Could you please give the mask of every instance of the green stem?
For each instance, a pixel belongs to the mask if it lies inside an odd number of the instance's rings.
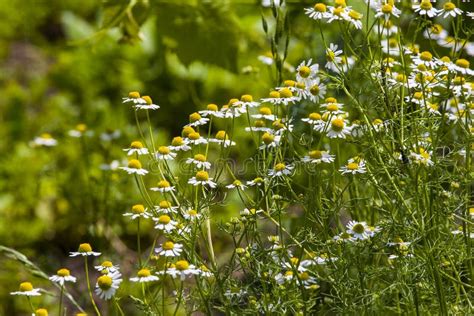
[[[101,314],[94,300],[93,295],[91,289],[89,276],[88,269],[88,258],[86,255],[84,258],[85,265],[85,269],[86,279],[88,291],[91,301],[92,304],[97,315],[100,316],[101,316]]]

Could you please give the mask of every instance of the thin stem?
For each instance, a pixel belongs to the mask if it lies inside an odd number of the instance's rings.
[[[91,301],[92,304],[97,315],[100,316],[101,316],[101,314],[94,300],[93,295],[91,289],[89,276],[88,269],[88,257],[86,256],[84,256],[85,268],[86,279],[88,291]]]

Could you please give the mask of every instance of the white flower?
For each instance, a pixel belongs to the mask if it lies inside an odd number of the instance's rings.
[[[431,160],[431,156],[432,152],[428,151],[424,148],[423,147],[419,147],[417,151],[412,151],[410,152],[410,156],[411,160],[415,163],[420,164],[427,166],[431,166],[435,163]]]
[[[195,174],[197,175],[188,180],[188,183],[191,184],[195,186],[201,185],[205,186],[209,186],[211,188],[216,188],[217,186],[217,184],[211,180],[213,179],[211,178],[209,178],[209,176],[207,172],[205,171],[199,171]]]
[[[101,164],[99,168],[102,170],[107,171],[111,171],[119,169],[120,165],[120,162],[118,160],[114,160],[109,163],[105,163]]]
[[[402,11],[398,9],[393,5],[389,3],[383,3],[383,2],[378,4],[375,17],[383,17],[385,20],[389,20],[392,15],[397,18],[400,17],[401,12]]]
[[[102,133],[101,132],[100,139],[105,142],[109,142],[115,139],[118,139],[121,135],[121,134],[120,130],[107,130],[106,132]]]
[[[187,145],[189,143],[187,139],[183,139],[183,138],[178,136],[173,138],[171,146],[168,146],[169,149],[175,151],[186,151],[191,150],[191,147]]]
[[[164,241],[160,247],[155,249],[155,252],[159,255],[161,255],[167,257],[175,257],[180,255],[183,250],[183,245],[178,243],[175,243],[171,241]]]
[[[243,184],[242,183],[240,180],[235,180],[233,183],[226,186],[227,189],[232,189],[237,188],[243,190],[247,188],[247,186]]]
[[[92,251],[91,245],[87,243],[84,243],[80,244],[77,252],[70,252],[70,257],[83,256],[100,256],[101,254],[102,253]]]
[[[369,232],[369,227],[366,222],[364,222],[350,221],[346,226],[347,230],[346,232],[352,236],[355,240],[364,240],[369,238],[370,236],[368,232]]]
[[[203,117],[197,112],[196,112],[189,115],[189,119],[190,123],[185,126],[188,126],[195,127],[207,124],[209,122],[209,118]]]
[[[49,281],[50,280],[63,286],[65,282],[71,282],[75,283],[76,282],[76,278],[70,275],[70,271],[68,269],[62,268],[57,271],[56,275],[49,277]]]
[[[161,107],[153,103],[152,99],[148,96],[144,96],[140,99],[143,99],[145,102],[135,104],[135,109],[154,110],[158,109]]]
[[[259,106],[260,104],[260,102],[254,101],[252,95],[245,94],[247,95],[242,95],[240,100],[233,103],[232,105],[241,107],[245,109],[249,108],[253,108]]]
[[[346,232],[343,232],[338,235],[334,236],[333,239],[334,241],[340,243],[345,242],[345,243],[349,242],[353,242],[356,240],[353,236]]]
[[[272,177],[281,177],[291,175],[292,171],[294,168],[294,166],[290,165],[286,165],[283,163],[279,163],[275,165],[274,169],[270,169],[268,174]]]
[[[97,280],[96,285],[95,293],[102,299],[109,300],[114,296],[122,281],[120,272],[116,272],[100,276]]]
[[[199,169],[210,169],[211,167],[211,163],[206,161],[206,157],[204,155],[200,154],[196,154],[193,158],[188,158],[186,161],[187,164],[193,164]]]
[[[326,133],[327,137],[332,138],[340,138],[344,139],[348,134],[349,136],[351,132],[351,128],[347,126],[347,124],[344,119],[345,118],[339,117],[334,117],[325,129],[327,129]]]
[[[161,200],[163,201],[160,201],[158,206],[155,206],[155,210],[159,213],[169,214],[170,213],[177,213],[178,206],[172,206],[172,205],[169,201],[165,200]]]
[[[258,119],[265,119],[271,121],[275,121],[276,117],[276,116],[272,114],[272,112],[270,108],[264,106],[259,109],[259,114],[253,114],[252,117]]]
[[[259,61],[266,65],[271,66],[274,62],[274,60],[271,52],[268,53],[264,55],[260,55],[257,57]]]
[[[313,112],[309,114],[307,118],[302,118],[301,121],[305,122],[311,125],[315,129],[320,130],[321,127],[324,128],[325,123],[322,119],[322,117],[319,113],[315,112]]]
[[[119,267],[118,265],[114,265],[111,261],[104,261],[99,265],[93,267],[98,271],[103,274],[108,274],[115,273],[119,272]]]
[[[261,101],[263,103],[270,103],[276,105],[287,105],[298,101],[301,99],[298,97],[293,95],[293,93],[289,88],[285,87],[281,88],[279,88],[278,91],[271,91],[268,98],[262,98]]]
[[[420,4],[416,4],[411,7],[415,10],[416,14],[417,13],[420,15],[426,15],[431,18],[436,16],[438,14],[438,10],[435,8],[433,6],[430,1],[431,0],[422,0]]]
[[[34,138],[33,143],[33,145],[38,146],[53,147],[57,145],[58,143],[56,139],[52,138],[52,136],[51,135],[47,133],[44,133],[39,136]]]
[[[220,118],[224,117],[223,113],[219,111],[219,109],[217,105],[215,104],[208,104],[206,108],[206,110],[202,110],[198,112],[202,117],[205,117],[212,116]]]
[[[159,277],[151,274],[150,270],[146,268],[141,268],[137,273],[137,277],[134,277],[130,278],[130,281],[134,282],[138,282],[143,283],[157,281],[159,280]]]
[[[122,98],[123,102],[124,103],[128,103],[130,102],[135,104],[146,103],[146,101],[142,98],[141,98],[139,93],[134,91],[135,92],[130,92],[128,95],[128,97]]]
[[[246,184],[249,186],[260,186],[264,183],[264,179],[260,177],[256,177],[255,179],[249,181],[248,180]]]
[[[75,129],[69,131],[68,134],[68,135],[72,137],[79,138],[83,136],[91,136],[95,133],[92,131],[87,131],[87,126],[84,124],[78,124]]]
[[[305,14],[309,16],[311,19],[318,20],[326,19],[330,17],[331,17],[331,15],[327,10],[327,6],[323,3],[316,3],[313,8],[305,8]]]
[[[184,211],[182,215],[187,220],[193,221],[201,218],[201,214],[200,214],[194,209],[190,209],[185,211]]]
[[[178,260],[174,265],[174,267],[169,268],[165,271],[161,273],[165,273],[169,275],[173,278],[179,277],[181,281],[184,281],[186,277],[190,277],[194,275],[198,275],[200,274],[200,270],[195,268],[196,267],[185,260]]]
[[[439,10],[438,15],[439,16],[443,16],[441,17],[446,18],[450,16],[452,17],[456,17],[458,15],[462,15],[463,11],[461,9],[457,8],[455,4],[453,2],[449,1],[443,4],[443,9]]]
[[[321,163],[330,163],[334,162],[335,158],[335,156],[334,155],[330,155],[329,152],[316,150],[309,151],[309,155],[302,158],[302,161],[308,163],[320,164]]]
[[[326,89],[327,89],[325,84],[321,83],[319,78],[315,78],[307,87],[307,92],[306,97],[310,99],[311,101],[316,103],[317,102],[324,97],[326,93]]]
[[[274,148],[279,146],[280,145],[281,137],[280,135],[275,135],[268,132],[265,132],[262,136],[262,143],[263,143],[259,148],[259,149]]]
[[[147,148],[143,146],[143,144],[139,141],[135,141],[131,143],[130,148],[122,149],[125,151],[126,151],[129,156],[134,154],[141,155],[145,155],[149,153]]]
[[[343,53],[342,50],[338,50],[338,46],[332,43],[331,42],[329,48],[326,49],[326,58],[327,62],[325,66],[326,68],[331,69],[337,66],[335,65],[341,63],[342,59],[340,56]]]
[[[339,170],[342,174],[352,174],[354,175],[358,173],[366,173],[366,169],[364,160],[359,158],[352,158],[350,159],[349,159],[346,165],[341,167]]]
[[[332,23],[333,21],[337,21],[344,20],[344,15],[347,14],[348,8],[339,6],[340,7],[334,7],[330,6],[328,7],[330,12],[329,14],[327,23]]]
[[[346,10],[343,11],[342,14],[341,14],[344,19],[345,20],[353,24],[356,29],[362,29],[362,21],[361,21],[363,16],[362,14],[355,10],[351,9],[351,7],[346,7]]]
[[[205,138],[201,137],[199,133],[197,132],[193,132],[188,134],[188,138],[186,139],[189,144],[197,145],[202,144],[207,144],[208,141]]]
[[[147,218],[151,217],[151,214],[149,213],[147,208],[146,208],[141,204],[135,204],[137,205],[133,205],[130,213],[124,213],[123,216],[127,216],[134,220],[138,218]]]
[[[161,192],[162,193],[171,192],[175,191],[175,187],[170,185],[170,183],[166,180],[161,180],[157,183],[157,187],[151,187],[150,190],[155,191]]]
[[[157,218],[153,218],[153,219],[156,223],[155,228],[159,230],[162,230],[168,233],[174,230],[175,229],[178,222],[171,220],[171,219],[168,215],[164,214]]]
[[[128,165],[127,167],[120,167],[120,169],[124,170],[129,174],[145,175],[149,172],[145,169],[143,169],[141,164],[139,160],[135,159],[131,159],[133,160],[129,160]]]
[[[425,29],[425,30],[423,33],[424,37],[428,39],[434,40],[438,40],[446,38],[448,36],[448,32],[445,30],[443,28],[440,24],[435,24],[429,28]]]
[[[281,285],[292,280],[293,278],[293,271],[289,270],[284,273],[278,273],[275,277],[276,282]]]
[[[31,296],[39,296],[41,295],[40,290],[42,289],[37,288],[33,288],[33,285],[29,282],[24,282],[20,284],[19,291],[11,292],[10,291],[10,295],[14,295]]]
[[[245,208],[244,210],[240,211],[240,216],[244,217],[249,216],[253,216],[258,214],[263,213],[263,211],[262,209],[258,209],[252,208],[251,209]]]
[[[160,146],[155,154],[156,158],[162,160],[173,160],[177,155],[177,154],[171,151],[170,147],[166,146]]]
[[[317,76],[319,69],[319,65],[317,64],[312,64],[312,59],[307,60],[309,61],[304,61],[297,67],[296,72],[297,70],[296,78],[297,82],[303,83],[306,87],[310,86],[315,78],[317,78]]]

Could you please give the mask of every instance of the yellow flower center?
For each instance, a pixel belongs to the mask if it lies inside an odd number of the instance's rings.
[[[145,209],[143,205],[141,204],[137,204],[132,206],[132,213],[136,214],[140,214],[144,213]]]
[[[275,165],[275,170],[278,171],[283,171],[285,168],[286,167],[284,163],[279,163]]]
[[[151,275],[151,273],[149,269],[143,268],[138,271],[137,276],[141,278],[146,277],[152,276]]]
[[[216,134],[216,139],[221,140],[226,140],[228,137],[227,133],[225,132],[227,131],[220,130],[222,131],[218,131]]]
[[[78,252],[84,253],[91,252],[92,252],[92,249],[89,243],[82,243],[79,245]]]
[[[252,95],[246,94],[241,96],[241,101],[246,102],[252,102],[253,100],[253,99]]]
[[[284,88],[279,91],[280,92],[280,96],[283,98],[289,98],[293,96],[293,94],[288,88]]]
[[[160,180],[157,185],[160,188],[166,188],[170,187],[170,183],[166,180]]]
[[[57,275],[63,277],[70,276],[70,271],[68,269],[62,268],[63,269],[59,269],[57,272]]]
[[[307,66],[302,66],[298,71],[299,75],[304,78],[310,77],[309,76],[311,73],[311,69]]]
[[[291,271],[286,271],[285,274],[285,276],[289,277],[293,276],[293,272]]]
[[[396,76],[396,80],[399,82],[405,82],[406,80],[406,76],[403,74],[399,74]]]
[[[384,4],[381,9],[381,11],[385,14],[390,14],[392,12],[393,8],[393,6],[389,4]]]
[[[280,98],[280,93],[277,91],[272,91],[269,93],[269,97],[272,98]]]
[[[32,291],[33,290],[33,286],[32,283],[28,282],[22,282],[20,285],[20,290],[21,292],[25,292]]]
[[[193,132],[189,134],[188,137],[189,139],[194,140],[198,140],[200,138],[200,134],[197,132]]]
[[[439,24],[434,24],[431,28],[431,32],[435,34],[440,34],[443,29],[441,25]]]
[[[178,261],[177,261],[175,265],[176,269],[181,271],[186,270],[189,268],[189,263],[185,260],[180,260]]]
[[[198,215],[196,214],[198,214],[196,210],[192,209],[190,210],[188,210],[187,214],[193,217],[196,216]]]
[[[35,312],[35,316],[48,316],[48,311],[46,309],[42,308],[38,309]]]
[[[418,91],[419,92],[415,92],[413,96],[414,99],[421,100],[423,97],[423,93]]]
[[[432,7],[432,5],[430,1],[428,0],[423,0],[420,5],[420,8],[424,10],[430,10]]]
[[[308,273],[309,272],[304,271],[306,272],[301,272],[299,275],[300,280],[305,281],[309,279],[310,277]]]
[[[233,180],[233,185],[237,186],[241,186],[242,184],[243,183],[239,180],[235,180],[234,182]]]
[[[141,169],[142,167],[141,163],[137,159],[133,159],[128,162],[128,167],[134,169]]]
[[[309,119],[314,120],[319,120],[321,119],[321,115],[318,113],[314,112],[309,114]]]
[[[355,233],[360,234],[364,233],[365,229],[364,225],[363,225],[359,223],[358,223],[354,225],[352,229]]]
[[[342,7],[338,7],[334,9],[333,12],[334,15],[341,16],[341,15],[344,10],[344,8]]]
[[[192,128],[193,127],[187,126],[183,128],[182,132],[182,136],[184,137],[188,137],[188,135],[196,131]]]
[[[208,104],[207,106],[207,110],[210,111],[217,112],[218,110],[218,106],[215,104]]]
[[[450,2],[446,2],[443,7],[445,11],[451,11],[455,9],[456,7],[456,5],[454,3]]]
[[[107,275],[102,275],[97,279],[97,283],[99,287],[103,290],[107,290],[111,288],[112,286],[113,281],[111,277]]]
[[[273,122],[272,125],[275,130],[279,130],[283,128],[284,128],[284,124],[280,121],[282,120],[277,120]]]
[[[259,109],[259,113],[263,115],[271,115],[272,113],[271,109],[267,107],[263,107]]]
[[[335,57],[335,53],[331,50],[328,50],[326,53],[326,57],[327,61],[331,62],[334,61]]]
[[[153,104],[151,97],[147,96],[143,96],[142,99],[146,101],[145,102],[149,105]]]
[[[268,145],[269,144],[273,142],[274,140],[274,135],[271,134],[267,132],[265,132],[262,137],[262,141],[266,144]]]
[[[194,156],[194,160],[201,161],[199,162],[204,162],[206,161],[206,157],[202,154],[197,154]]]
[[[321,159],[323,155],[323,152],[318,150],[314,150],[309,152],[309,156],[313,159]]]
[[[342,131],[344,127],[344,120],[339,118],[335,118],[337,119],[332,120],[331,125],[333,130],[338,131]]]
[[[379,125],[383,123],[384,122],[380,119],[376,119],[373,121],[373,125]]]
[[[465,68],[466,69],[470,67],[470,62],[468,60],[464,59],[459,59],[456,61],[456,65],[462,68]]]
[[[296,84],[296,82],[292,80],[285,80],[284,82],[284,86],[289,87],[294,87]]]
[[[158,218],[158,222],[161,224],[165,224],[165,225],[169,223],[170,223],[171,219],[168,215],[162,215]]]
[[[318,95],[320,91],[320,89],[319,85],[315,84],[310,88],[310,93],[313,95]]]
[[[319,12],[323,13],[327,11],[327,6],[325,4],[321,3],[318,3],[314,5],[314,9]]]
[[[254,125],[256,126],[254,127],[264,127],[265,125],[265,121],[261,120],[256,120]]]
[[[346,7],[346,1],[344,0],[335,0],[335,6],[338,7]]]
[[[295,257],[293,257],[291,258],[290,259],[292,265],[297,265],[299,261],[299,259]]]
[[[363,15],[358,12],[354,10],[351,10],[348,15],[353,19],[355,20],[359,20],[361,19]]]
[[[229,106],[239,101],[238,99],[234,98],[233,98],[229,100],[228,104]]]
[[[140,98],[140,93],[135,91],[131,92],[129,92],[128,97],[131,98],[135,99]]]
[[[351,170],[355,170],[359,168],[359,164],[355,162],[352,162],[347,164],[347,169]]]
[[[106,261],[102,262],[101,266],[105,268],[109,268],[113,267],[113,265],[111,261]]]
[[[205,171],[198,171],[196,174],[196,179],[199,181],[207,181],[209,180],[209,176],[207,172]]]
[[[165,209],[169,208],[171,207],[171,203],[169,201],[163,200],[159,202],[159,207]]]
[[[196,112],[193,113],[189,115],[189,119],[190,123],[192,123],[198,121],[202,118],[200,114]]]
[[[170,153],[172,151],[168,148],[170,147],[165,146],[161,146],[158,148],[158,152],[163,155],[166,155]]]
[[[178,136],[179,137],[174,137],[171,144],[173,145],[171,146],[180,146],[184,144],[184,142],[183,138]]]
[[[48,133],[43,133],[39,136],[42,138],[46,139],[50,139],[53,137]]]
[[[330,111],[337,111],[339,108],[337,104],[335,103],[331,103],[327,105],[327,110]]]
[[[173,250],[174,248],[174,243],[171,241],[167,241],[163,243],[162,248],[165,250]]]
[[[432,55],[431,53],[427,51],[423,51],[420,55],[420,59],[424,61],[431,61],[432,59]]]
[[[87,129],[87,125],[85,124],[79,124],[76,126],[76,130],[82,133],[86,131]]]
[[[134,149],[142,149],[144,147],[142,143],[139,141],[134,141],[132,142],[130,147]]]
[[[396,39],[392,38],[390,39],[389,40],[389,47],[394,48],[398,46],[398,43]]]

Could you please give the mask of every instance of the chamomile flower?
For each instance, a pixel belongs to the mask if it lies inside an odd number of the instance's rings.
[[[170,213],[177,213],[178,206],[173,206],[170,202],[166,200],[163,200],[159,202],[158,206],[155,206],[155,210],[159,213],[169,214]]]
[[[364,160],[357,157],[358,158],[353,158],[349,159],[346,165],[341,167],[339,170],[342,174],[352,174],[354,175],[358,173],[366,173],[366,169]]]
[[[100,165],[100,169],[106,171],[113,171],[119,169],[120,165],[120,162],[118,160],[114,160],[109,163],[104,163]]]
[[[474,70],[470,69],[470,63],[468,60],[464,59],[460,59],[456,60],[454,69],[459,73],[463,74],[464,75],[474,76]]]
[[[147,218],[151,217],[151,215],[145,207],[141,204],[137,204],[132,206],[131,211],[130,213],[124,213],[123,216],[127,216],[134,220],[138,218]]]
[[[347,14],[348,9],[344,6],[339,6],[335,7],[329,6],[329,10],[328,19],[327,23],[331,23],[334,21],[339,21],[344,20],[344,15]]]
[[[362,29],[362,22],[363,14],[355,10],[348,7],[346,11],[345,9],[341,14],[344,19],[345,20],[349,22],[357,29]]]
[[[128,96],[123,98],[122,97],[123,103],[128,103],[130,102],[135,104],[146,103],[146,101],[142,98],[141,97],[139,92],[133,91],[134,92],[129,92]]]
[[[275,135],[268,132],[265,132],[262,136],[262,142],[263,144],[258,148],[263,149],[274,148],[279,146],[280,145],[281,137],[280,135]]]
[[[325,123],[322,119],[322,115],[316,112],[313,112],[309,114],[307,118],[300,119],[303,121],[309,124],[314,128],[315,126],[319,126],[323,125],[323,127]]]
[[[375,17],[379,18],[384,18],[385,20],[389,20],[392,16],[397,18],[400,17],[401,11],[402,10],[397,9],[394,4],[392,0],[391,2],[383,3],[378,4],[376,11]]]
[[[345,139],[347,135],[351,135],[351,128],[347,126],[347,124],[344,118],[337,116],[339,117],[335,117],[331,120],[326,128],[326,133],[327,137],[332,138],[338,138]]]
[[[120,169],[124,170],[129,174],[146,175],[148,172],[148,170],[142,168],[142,166],[139,160],[135,159],[132,159],[128,161],[128,163],[127,167],[120,167]]]
[[[259,114],[253,114],[252,116],[253,118],[269,120],[270,121],[274,121],[276,118],[276,116],[272,114],[272,112],[270,108],[264,106],[259,109]]]
[[[346,232],[343,232],[333,237],[333,240],[338,243],[345,243],[354,242],[356,239],[350,234]]]
[[[72,276],[71,275],[69,270],[64,268],[60,269],[59,269],[56,274],[48,278],[50,280],[63,286],[65,282],[70,282],[74,283],[76,282],[76,278]]]
[[[323,3],[317,3],[311,8],[305,8],[305,14],[309,16],[311,19],[318,20],[326,19],[330,17],[331,16],[326,5]]]
[[[151,274],[151,272],[150,270],[146,268],[141,268],[137,273],[137,277],[134,277],[130,278],[130,281],[134,282],[145,283],[149,282],[158,281],[159,279],[159,277],[155,275]]]
[[[129,156],[134,154],[141,155],[145,155],[149,153],[147,148],[139,141],[133,141],[130,146],[130,148],[122,149],[125,151],[126,151]]]
[[[264,179],[260,177],[257,177],[252,180],[246,182],[247,185],[252,187],[253,186],[259,186],[263,185],[265,181]]]
[[[102,299],[106,300],[110,300],[114,296],[120,285],[122,281],[120,273],[110,273],[108,274],[102,275],[97,278],[95,293]]]
[[[178,222],[172,220],[168,215],[164,214],[157,218],[153,218],[153,219],[156,223],[155,227],[156,229],[164,231],[168,233],[174,230],[175,229]]]
[[[155,154],[156,158],[162,160],[173,160],[177,155],[176,153],[172,152],[169,146],[160,146]]]
[[[213,103],[206,105],[206,110],[202,110],[198,112],[202,117],[205,117],[212,116],[220,118],[224,117],[223,113],[220,112],[218,106],[215,104],[211,104]]]
[[[423,33],[424,37],[428,39],[435,40],[443,39],[447,37],[448,36],[448,32],[447,31],[443,29],[442,25],[438,24],[434,24],[429,28],[425,29],[425,30]]]
[[[412,56],[411,55],[413,63],[417,66],[421,64],[431,69],[436,68],[440,63],[440,61],[439,61],[433,57],[431,53],[427,51],[424,51],[420,53]]]
[[[195,127],[207,124],[209,122],[209,118],[203,117],[197,112],[195,112],[189,115],[189,124],[185,125],[188,126]]]
[[[105,260],[107,261],[104,261],[99,265],[93,267],[98,271],[103,274],[114,274],[118,275],[120,273],[119,271],[120,267],[118,265],[114,265],[111,261]]]
[[[396,38],[385,38],[387,39],[382,39],[380,43],[382,47],[382,52],[391,56],[399,56],[400,54],[400,48],[398,44],[398,42]]]
[[[140,99],[142,99],[146,102],[142,103],[136,103],[135,105],[135,109],[154,110],[156,110],[160,108],[161,107],[155,104],[154,104],[150,96],[144,96]]]
[[[335,156],[330,154],[327,151],[313,150],[311,151],[310,151],[308,156],[304,156],[302,159],[303,162],[308,163],[318,164],[323,163],[330,163],[334,162],[335,158]]]
[[[208,142],[205,138],[201,137],[201,135],[197,132],[193,132],[189,134],[187,139],[189,143],[194,145],[205,144]]]
[[[451,231],[452,234],[455,235],[463,235],[464,233],[464,231],[463,226],[459,226],[456,230]],[[474,238],[474,232],[470,232],[469,237],[470,238]]]
[[[406,247],[410,245],[412,243],[410,242],[405,242],[399,237],[395,237],[392,241],[387,243],[388,246],[404,246]]]
[[[312,63],[312,59],[308,59],[310,60],[304,61],[297,67],[296,72],[297,70],[296,78],[297,82],[304,83],[305,86],[309,86],[317,76],[319,70],[319,66],[317,63],[313,64]]]
[[[41,289],[33,287],[32,283],[28,282],[22,282],[19,287],[19,291],[11,292],[10,291],[10,295],[30,296],[39,296],[41,295],[40,291]]]
[[[240,106],[246,109],[256,107],[260,105],[260,102],[255,101],[253,100],[253,96],[248,94],[244,94],[246,95],[242,95],[240,100],[233,103],[233,106]]]
[[[323,115],[331,115],[329,116],[336,115],[344,114],[346,113],[343,109],[343,105],[342,103],[338,103],[336,99],[332,97],[328,97],[330,98],[326,98],[325,103],[321,104],[321,107],[324,108],[325,112],[323,112]]]
[[[162,193],[171,192],[175,191],[175,187],[170,184],[167,180],[160,180],[157,184],[157,186],[155,187],[150,188],[150,190],[155,191],[161,192]]]
[[[248,208],[244,208],[244,210],[240,211],[240,216],[245,217],[250,216],[254,216],[256,215],[265,212],[261,209],[257,209],[253,208],[249,209]]]
[[[155,252],[159,255],[167,257],[176,257],[180,255],[183,250],[183,245],[178,243],[175,243],[169,240],[164,242],[163,242],[160,247],[155,249]]]
[[[192,221],[200,219],[202,216],[202,215],[198,213],[195,209],[189,209],[185,211],[184,211],[182,215],[187,220]]]
[[[370,237],[368,233],[369,229],[369,227],[366,222],[364,222],[350,221],[346,226],[347,230],[345,231],[349,234],[356,240],[364,240],[369,238]]]
[[[326,48],[326,58],[327,62],[325,66],[328,69],[332,69],[337,66],[336,65],[341,63],[342,59],[340,56],[343,53],[342,50],[338,50],[338,46],[332,43],[331,42],[329,48]]]
[[[271,52],[267,52],[262,55],[259,55],[257,58],[259,61],[268,66],[269,66],[273,65],[274,61],[273,56]]]
[[[88,243],[81,243],[78,248],[78,251],[76,252],[70,252],[70,257],[83,256],[100,256],[101,254],[100,252],[96,252],[92,251],[92,248],[90,244]]]
[[[229,139],[229,136],[227,132],[223,130],[221,130],[216,133],[215,138],[211,138],[207,140],[211,143],[216,143],[222,145],[223,145],[224,148],[231,146],[235,146],[236,144],[235,142]]]
[[[430,1],[431,0],[421,0],[421,3],[413,5],[412,7],[416,13],[418,13],[420,15],[425,15],[431,18],[435,17],[438,13],[438,11],[436,8],[435,9]]]
[[[76,125],[75,129],[70,130],[68,133],[68,135],[75,138],[79,138],[85,136],[91,136],[93,135],[93,131],[88,131],[87,129],[87,125],[85,124],[80,124]]]
[[[190,277],[194,275],[198,275],[200,274],[200,270],[195,268],[196,267],[185,260],[180,260],[175,263],[173,267],[167,269],[166,272],[169,275],[173,278],[175,278],[179,277],[181,281],[183,281],[188,277]]]
[[[192,149],[190,148],[192,147],[188,146],[188,141],[179,136],[175,137],[174,137],[172,141],[171,146],[168,146],[169,149],[175,151],[188,151]]]
[[[303,285],[306,289],[315,289],[319,288],[319,285],[316,284],[317,281],[315,277],[310,276],[310,275],[308,271],[298,272],[298,278],[299,280]]]
[[[279,284],[281,285],[292,280],[294,276],[293,271],[289,270],[283,273],[278,273],[275,277],[275,281]]]
[[[213,179],[211,178],[209,178],[209,174],[205,171],[198,171],[195,176],[188,180],[188,183],[193,185],[196,186],[200,185],[207,186],[211,188],[216,188],[217,186],[217,184],[211,180]]]
[[[120,130],[113,130],[109,129],[100,134],[100,139],[105,142],[110,142],[114,140],[119,138],[121,135],[121,134]]]
[[[31,315],[33,316],[47,316],[49,315],[47,309],[43,308],[40,308],[35,310],[34,314]]]
[[[315,78],[308,86],[308,92],[307,96],[311,101],[316,103],[317,102],[321,99],[323,99],[326,93],[326,89],[327,89],[325,84],[321,83],[319,78]]]
[[[291,175],[294,168],[294,166],[292,165],[287,165],[284,163],[277,163],[274,167],[273,169],[270,169],[268,175],[272,177],[280,177],[287,176]]]
[[[449,1],[443,4],[443,8],[438,12],[438,16],[443,16],[441,17],[446,18],[450,16],[453,17],[455,17],[459,15],[462,15],[463,11],[461,9],[457,8],[455,4],[453,2]]]
[[[276,105],[287,105],[299,101],[298,97],[293,95],[293,93],[289,88],[285,87],[283,88],[282,88],[277,91],[271,91],[268,98],[262,98],[261,101],[263,103],[270,103]]]
[[[49,133],[44,133],[39,136],[34,138],[34,139],[32,143],[35,146],[54,147],[58,144],[57,140],[52,137]]]
[[[195,157],[189,158],[186,161],[187,164],[194,164],[196,168],[201,169],[210,169],[211,167],[211,163],[206,161],[206,157],[202,154],[197,154],[193,156]]]
[[[243,184],[240,180],[236,180],[234,181],[233,182],[233,183],[226,186],[227,189],[232,189],[237,188],[241,190],[245,190],[247,187],[247,186]]]
[[[420,147],[415,151],[410,152],[410,158],[414,163],[423,165],[427,166],[431,166],[435,164],[434,163],[431,159],[431,151],[427,151],[424,147]]]

